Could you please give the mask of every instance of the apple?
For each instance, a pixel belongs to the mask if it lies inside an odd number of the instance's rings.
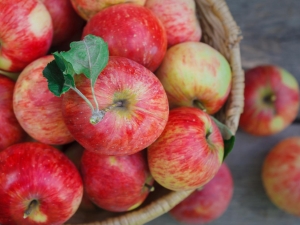
[[[41,0],[44,4],[49,12],[51,17],[54,31],[53,35],[52,46],[55,46],[67,40],[72,38],[72,36],[78,32],[82,32],[85,22],[75,11],[70,1],[71,0]]]
[[[47,54],[52,42],[53,28],[50,14],[44,5],[38,0],[26,0],[26,5],[23,0],[1,0],[0,3],[0,70],[12,72],[20,72],[30,63],[36,59]]]
[[[113,212],[123,212],[133,210],[142,204],[152,189],[153,179],[151,175],[147,163],[145,151],[140,151],[131,155],[119,156],[107,156],[98,154],[89,150],[85,150],[82,157],[81,164],[81,169],[84,187],[91,201],[101,208]]]
[[[25,225],[40,224],[62,224],[72,216],[78,208],[82,197],[83,184],[80,176],[75,166],[65,155],[55,148],[45,144],[34,142],[22,142],[24,143],[14,144],[0,153],[0,224],[7,225],[11,225],[20,224]]]
[[[83,37],[89,34],[101,37],[108,45],[110,55],[115,56],[122,56],[134,60],[152,71],[155,71],[162,61],[166,52],[167,46],[167,38],[165,29],[160,21],[150,9],[136,4],[116,4],[118,5],[111,6],[99,12],[88,21],[83,31]]]
[[[98,1],[92,0],[71,0],[71,2],[75,10],[83,19],[87,20],[91,19],[94,15],[105,8],[118,4],[126,3],[135,4],[143,6],[144,5],[146,0],[96,0]]]
[[[267,195],[273,204],[277,206],[280,209],[286,212],[295,216],[300,216],[300,179],[299,181],[300,173],[300,169],[299,165],[300,157],[300,136],[292,136],[294,137],[289,137],[282,140],[275,146],[270,150],[265,159],[263,163],[262,172],[262,179],[263,185]]]
[[[13,109],[13,95],[15,83],[13,80],[1,74],[0,75],[0,97],[1,95],[0,102],[0,125],[1,129],[0,136],[0,151],[4,150],[4,149],[13,144],[18,143],[24,140],[26,136],[25,132],[20,125],[15,116]]]
[[[180,106],[198,107],[212,115],[218,111],[224,104],[228,97],[231,87],[232,74],[230,66],[227,60],[216,50],[207,44],[199,42],[185,42],[175,45],[168,49],[164,59],[157,71],[155,73],[163,85],[166,91],[171,109]]]
[[[245,74],[245,86],[244,95],[245,101],[244,110],[240,118],[239,127],[249,134],[260,136],[269,136],[280,132],[290,125],[297,115],[299,110],[299,85],[294,76],[284,69],[275,65],[260,65],[247,70]]]
[[[196,5],[194,0],[146,0],[145,7],[149,8],[162,22],[166,30],[168,43],[168,47],[184,42],[191,41],[199,42],[201,38],[202,33],[199,21],[197,17],[196,10]]]
[[[64,152],[64,153],[74,164],[80,173],[80,164],[84,149],[80,144],[75,141],[74,143],[69,144]],[[85,191],[84,189],[83,192],[82,200],[80,204],[79,209],[86,211],[92,211],[97,209],[96,205],[90,200]]]
[[[62,98],[57,97],[49,91],[47,79],[43,77],[42,71],[48,63],[54,59],[53,55],[48,55],[40,58],[27,65],[25,69],[21,73],[15,85],[13,96],[13,106],[14,112],[18,121],[24,130],[34,139],[45,144],[56,145],[62,145],[74,141],[74,139],[65,125],[61,110]]]
[[[209,223],[219,218],[227,209],[231,201],[234,187],[232,175],[230,170],[224,162],[217,173],[204,187],[194,191],[193,193],[169,211],[169,214],[178,221],[187,224],[197,224],[197,225]]]
[[[224,146],[222,136],[217,126],[208,114],[197,108],[191,107],[180,107],[170,110],[169,118],[164,130],[157,140],[148,147],[148,162],[151,174],[156,181],[165,188],[175,191],[188,190],[194,189],[202,186],[211,180],[217,172],[222,164],[224,153]]]
[[[92,113],[87,103],[74,91],[66,92],[63,96],[63,100],[62,111],[65,123],[75,140],[86,149],[97,152],[104,155],[121,155],[132,154],[145,148],[155,141],[162,132],[168,120],[169,110],[168,102],[166,94],[162,85],[155,75],[149,70],[132,60],[123,57],[111,56],[107,65],[96,80],[94,88],[96,97],[100,110],[106,109],[114,104],[120,104],[110,109],[99,123],[93,125],[90,121]],[[75,77],[76,88],[85,96],[89,99],[93,98],[89,80],[83,75],[79,75]]]

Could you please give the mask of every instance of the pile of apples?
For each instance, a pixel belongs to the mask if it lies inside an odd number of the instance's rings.
[[[71,218],[79,208],[100,208],[114,212],[123,212],[135,209],[142,204],[157,184],[174,191],[200,189],[217,177],[218,170],[223,174],[226,197],[222,207],[215,207],[220,211],[213,218],[217,217],[224,211],[230,200],[233,186],[230,172],[221,170],[224,158],[224,136],[219,122],[212,116],[226,103],[231,87],[232,75],[229,63],[218,51],[201,41],[201,28],[197,18],[195,1],[179,0],[86,1],[80,0],[19,0],[15,1],[1,0],[0,5],[0,160],[0,225],[21,224],[62,224]],[[74,58],[100,50],[104,54],[109,53],[107,62],[100,63],[103,70],[95,76],[101,58],[92,54],[88,55],[88,64],[79,60],[72,64],[66,56],[71,54]],[[65,80],[56,82],[64,82],[62,89],[50,84],[49,78],[63,72]],[[90,77],[80,73],[70,76],[69,71],[75,71],[81,66]],[[76,51],[76,46],[86,46],[85,52]],[[106,43],[99,49],[96,45],[101,39]],[[15,81],[8,77],[17,74]],[[216,193],[206,192],[205,197]]]
[[[297,117],[300,107],[300,94],[299,85],[295,77],[286,69],[274,64],[264,65],[256,66],[247,70],[245,74],[245,103],[244,112],[241,114],[239,126],[242,130],[251,135],[259,137],[271,137],[282,132],[290,126]],[[288,137],[282,140],[279,140],[277,144],[269,150],[262,165],[261,178],[266,194],[274,205],[287,213],[300,217],[300,179],[299,181],[300,171],[299,163],[300,157],[300,136],[296,134],[292,137]]]

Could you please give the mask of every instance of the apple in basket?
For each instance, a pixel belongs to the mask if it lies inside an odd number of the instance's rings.
[[[96,0],[98,1],[90,0],[71,0],[71,2],[74,8],[79,15],[86,20],[88,20],[92,18],[96,13],[106,8],[117,4],[128,3],[140,5],[144,5],[146,0]]]
[[[272,135],[282,131],[291,124],[298,114],[299,108],[299,85],[294,76],[284,69],[275,65],[261,65],[245,71],[245,89],[244,93],[245,101],[244,111],[241,115],[239,125],[243,130],[250,134],[260,136]]]
[[[192,106],[200,108],[210,114],[216,113],[224,104],[229,94],[231,87],[231,82],[232,78],[230,66],[225,57],[212,47],[204,43],[198,42],[185,42],[173,46],[168,49],[163,61],[158,69],[155,73],[165,88],[171,108],[182,106]]]
[[[144,66],[150,70],[155,71],[163,59],[167,48],[167,38],[165,30],[161,22],[150,9],[136,4],[116,4],[118,5],[111,6],[99,12],[88,21],[83,31],[83,37],[89,34],[101,37],[108,44],[109,50],[109,54],[112,56],[120,56],[128,58],[137,62]]]
[[[227,165],[223,163],[220,168],[216,175],[206,184],[201,188],[200,188],[195,191],[189,196],[169,211],[170,215],[178,221],[187,224],[206,224],[211,222],[219,218],[227,209],[231,201],[234,187],[232,175],[230,170]]]
[[[299,164],[300,158],[300,136],[292,136],[294,137],[289,137],[282,140],[270,150],[265,159],[263,163],[262,172],[262,179],[263,185],[267,195],[271,201],[276,206],[280,209],[289,214],[300,217],[300,173],[300,168]]]
[[[20,125],[15,116],[13,109],[13,93],[15,85],[15,81],[14,81],[7,77],[1,74],[0,75],[0,97],[1,95],[0,102],[0,125],[1,129],[0,136],[0,151],[4,150],[4,149],[13,144],[20,142],[25,138],[26,134],[25,132]]]
[[[166,30],[168,43],[168,48],[176,44],[189,41],[200,41],[201,35],[202,33],[199,21],[196,14],[196,7],[195,0],[146,0],[145,7],[149,8],[161,21]]]
[[[45,144],[34,142],[22,142],[24,143],[14,144],[0,153],[0,224],[7,225],[11,225],[20,224],[25,225],[40,224],[62,224],[68,220],[75,212],[78,208],[81,201],[83,190],[83,186],[81,177],[78,171],[72,162],[61,152],[55,148]]]
[[[52,21],[54,33],[53,32],[52,46],[56,46],[71,38],[71,37],[79,31],[83,32],[82,31],[85,21],[77,14],[73,8],[71,3],[70,0],[40,0],[43,2],[47,9],[50,14]]]
[[[62,111],[65,122],[69,130],[77,142],[86,149],[107,155],[119,155],[132,154],[145,148],[155,141],[162,132],[167,122],[169,113],[169,109],[167,97],[162,85],[154,74],[143,66],[132,60],[122,57],[113,56],[109,57],[107,44],[99,37],[92,35],[88,35],[81,41],[71,43],[71,50],[67,52],[55,53],[55,61],[53,61],[44,69],[44,75],[48,80],[50,90],[58,96],[63,93],[63,98]],[[62,82],[57,82],[60,78]]]
[[[56,96],[49,91],[47,81],[42,72],[49,62],[50,62],[55,58],[51,55],[47,55],[35,60],[25,67],[18,77],[14,90],[13,99],[13,106],[16,117],[23,128],[33,139],[46,144],[55,145],[60,145],[68,143],[74,140],[67,127],[64,121],[61,109],[62,99]]]
[[[151,174],[156,181],[163,186],[168,189],[176,191],[194,189],[202,186],[212,179],[219,169],[222,163],[224,154],[224,145],[221,132],[215,123],[207,113],[195,107],[179,107],[174,109],[170,110],[168,122],[163,132],[155,142],[148,147],[148,162]]]
[[[153,179],[149,171],[145,151],[143,150],[130,155],[116,156],[101,155],[97,153],[88,150],[84,150],[80,166],[85,190],[90,200],[103,209],[114,212],[121,212],[133,210],[143,203],[150,191],[153,191]]]
[[[46,54],[50,47],[53,33],[53,28],[50,14],[44,5],[38,0],[26,0],[26,7],[24,7],[24,0],[0,0],[0,41],[0,70],[15,72],[19,72],[32,61]]]

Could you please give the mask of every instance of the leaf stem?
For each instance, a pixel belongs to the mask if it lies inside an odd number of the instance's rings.
[[[79,92],[81,91],[75,87],[75,88],[71,86],[68,85],[71,89],[75,91],[80,97],[82,97],[89,106],[91,109],[93,113],[95,110],[93,106],[89,100],[81,93],[83,92]]]
[[[95,103],[96,109],[97,110],[99,110],[99,107],[98,102],[96,98],[94,87],[92,83],[94,82],[91,80],[91,85],[92,95]]]

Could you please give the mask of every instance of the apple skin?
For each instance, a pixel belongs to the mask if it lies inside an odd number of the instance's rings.
[[[80,166],[81,160],[84,150],[84,149],[80,144],[75,141],[75,142],[72,143],[68,145],[69,146],[65,149],[64,153],[74,164],[80,173]],[[90,200],[89,199],[85,191],[84,189],[81,203],[80,204],[79,209],[86,211],[93,211],[97,209],[96,205]]]
[[[216,175],[201,189],[195,191],[188,197],[181,202],[169,211],[170,215],[178,221],[187,224],[195,224],[200,225],[209,223],[219,218],[227,209],[232,198],[234,187],[232,175],[230,170],[227,165],[223,163],[220,168]]]
[[[36,60],[29,64],[21,73],[15,85],[13,96],[13,106],[14,112],[18,121],[24,130],[34,139],[45,144],[56,145],[60,145],[72,142],[74,139],[68,130],[64,122],[61,110],[62,98],[55,96],[48,88],[48,83],[42,72],[46,65],[55,58],[51,55],[47,55]]]
[[[0,151],[4,150],[4,149],[13,144],[18,143],[24,140],[25,140],[26,134],[25,132],[20,125],[15,116],[13,109],[13,95],[15,83],[13,80],[1,74],[0,75],[0,97],[1,95],[0,104],[0,125],[1,129],[0,136]]]
[[[174,109],[170,110],[168,121],[164,130],[157,140],[148,147],[148,162],[151,174],[159,184],[166,188],[174,191],[189,190],[197,188],[202,186],[212,179],[222,164],[224,152],[224,146],[221,134],[217,126],[208,114],[199,109],[192,107],[179,107]]]
[[[245,71],[245,88],[244,93],[245,103],[244,110],[240,118],[239,127],[249,134],[260,136],[269,136],[281,132],[288,126],[289,126],[296,117],[299,109],[299,85],[294,76],[284,69],[275,65],[261,65]]]
[[[267,195],[271,201],[275,205],[280,209],[284,211],[289,214],[300,217],[300,179],[299,181],[300,173],[300,168],[299,164],[300,158],[300,136],[292,136],[294,137],[289,137],[282,140],[275,146],[270,150],[263,163],[262,172],[262,179],[263,185]]]
[[[20,72],[31,62],[40,57],[46,55],[51,45],[53,33],[53,28],[50,14],[44,5],[38,0],[27,0],[25,5],[23,0],[16,0],[12,1],[8,0],[0,0],[0,70],[12,72]]]
[[[220,53],[210,46],[204,43],[198,42],[185,42],[176,45],[168,49],[164,59],[157,71],[155,73],[163,85],[166,91],[171,109],[180,106],[197,106],[196,101],[200,102],[207,113],[212,115],[218,111],[224,104],[228,97],[231,87],[231,82],[232,78],[230,66],[226,59]]]
[[[54,46],[58,45],[67,40],[72,38],[72,36],[78,32],[82,32],[85,22],[75,11],[70,1],[71,0],[40,0],[43,2],[47,9],[50,14],[52,21],[54,33],[53,34],[52,44],[50,45]]]
[[[146,0],[96,0],[98,1],[92,0],[71,0],[71,2],[75,10],[83,19],[88,20],[92,18],[97,13],[105,8],[118,4],[126,3],[135,4],[143,6],[144,5]]]
[[[146,0],[145,7],[149,8],[162,22],[165,28],[167,35],[168,44],[168,48],[176,44],[189,41],[200,42],[202,32],[199,21],[196,14],[196,5],[194,0]]]
[[[120,156],[104,156],[91,151],[85,150],[82,157],[81,164],[81,169],[83,180],[85,190],[91,201],[101,208],[113,212],[123,212],[133,210],[143,203],[150,191],[149,187],[145,186],[145,184],[152,186],[154,181],[149,171],[145,153],[144,150],[138,152],[130,155]]]
[[[167,122],[169,113],[169,109],[167,97],[162,85],[155,75],[150,71],[141,65],[129,59],[123,57],[111,56],[106,67],[101,73],[96,81],[94,88],[97,101],[100,109],[106,108],[114,103],[121,101],[123,106],[114,108],[106,113],[104,117],[98,124],[94,125],[90,123],[90,118],[92,114],[91,110],[85,101],[73,91],[66,92],[63,96],[63,104],[62,111],[65,122],[69,130],[77,142],[86,149],[97,152],[104,155],[121,155],[132,154],[145,148],[155,141],[162,132]],[[75,77],[76,87],[89,99],[93,99],[89,80],[82,75]]]
[[[136,4],[116,4],[118,5],[111,6],[99,12],[88,21],[83,31],[83,37],[89,34],[101,37],[108,45],[110,55],[115,56],[122,56],[134,60],[152,71],[156,70],[162,61],[166,52],[167,46],[167,38],[165,29],[160,21],[150,9]]]
[[[17,224],[28,225],[33,225],[50,224],[57,225],[62,224],[72,216],[78,208],[82,197],[83,187],[82,179],[73,163],[61,152],[53,147],[45,144],[34,142],[22,142],[24,143],[15,144],[0,152],[0,224],[7,225],[13,225]],[[30,214],[27,218],[23,218],[24,213],[32,200],[38,201],[38,205]]]

